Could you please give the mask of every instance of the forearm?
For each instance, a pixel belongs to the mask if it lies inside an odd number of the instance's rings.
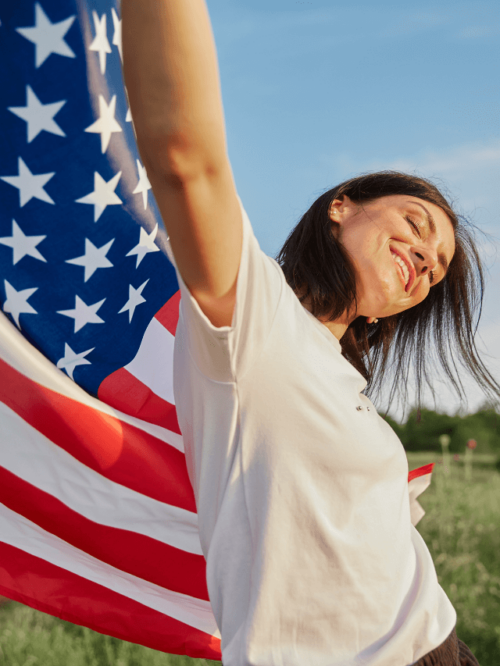
[[[124,75],[140,151],[144,156],[161,154],[166,162],[189,161],[191,155],[194,161],[206,160],[216,162],[225,158],[225,141],[223,113],[215,47],[208,15],[204,0],[122,0]]]

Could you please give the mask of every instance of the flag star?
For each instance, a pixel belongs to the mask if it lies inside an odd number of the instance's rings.
[[[53,200],[43,189],[46,184],[55,174],[55,172],[44,174],[32,174],[30,170],[20,156],[18,159],[18,168],[19,174],[16,176],[5,176],[0,179],[19,189],[20,203],[21,208],[33,198],[39,199],[48,203],[54,204]]]
[[[117,46],[121,60],[123,59],[122,46],[122,22],[119,18],[114,8],[110,11],[112,12],[112,17],[114,29],[114,33],[112,41],[113,45]]]
[[[113,239],[98,249],[89,239],[85,239],[85,254],[77,258],[66,260],[66,263],[68,263],[84,267],[84,282],[86,282],[94,273],[99,268],[113,267],[113,264],[105,257],[115,239]]]
[[[149,281],[148,278],[137,290],[129,283],[129,299],[123,307],[119,312],[119,314],[128,311],[129,313],[129,323],[131,323],[136,307],[140,304],[146,302],[146,299],[142,296],[142,292]]]
[[[20,328],[19,318],[21,314],[38,314],[36,310],[26,301],[36,292],[38,288],[30,288],[18,291],[6,280],[4,280],[6,299],[3,305],[3,309],[6,313],[10,313],[16,324]]]
[[[137,185],[133,192],[135,194],[142,193],[144,207],[145,211],[147,209],[148,195],[147,193],[150,188],[151,190],[151,185],[147,176],[146,170],[141,164],[139,160],[136,160],[138,169],[139,176],[139,180]]]
[[[132,116],[130,108],[128,108],[127,111],[125,120],[127,121],[125,122],[132,122]]]
[[[101,149],[103,154],[106,152],[112,133],[122,132],[122,129],[115,118],[116,100],[116,95],[113,96],[108,107],[103,96],[99,94],[99,108],[100,118],[87,128],[85,130],[86,132],[95,133],[100,133],[101,137]]]
[[[121,176],[121,170],[108,182],[103,179],[98,172],[94,172],[94,191],[83,197],[75,201],[79,203],[90,204],[94,205],[94,223],[98,220],[108,205],[117,205],[122,203],[121,199],[118,197],[114,191]]]
[[[0,237],[0,244],[13,248],[13,266],[26,255],[30,256],[41,261],[46,262],[46,260],[36,248],[37,245],[46,238],[46,235],[34,236],[26,236],[18,225],[15,220],[12,220],[12,237]]]
[[[36,68],[40,67],[47,58],[53,53],[72,58],[76,57],[75,54],[66,42],[64,38],[76,18],[75,14],[64,20],[56,23],[51,23],[40,4],[36,2],[35,7],[35,26],[16,29],[24,37],[35,44],[36,54]]]
[[[102,15],[100,20],[97,13],[94,9],[93,13],[93,17],[96,35],[93,41],[89,47],[89,50],[98,52],[101,72],[104,76],[106,69],[106,54],[111,52],[111,48],[107,37],[106,18],[106,14]]]
[[[91,362],[84,358],[96,348],[94,348],[78,353],[74,352],[69,345],[65,343],[64,357],[63,357],[57,361],[57,368],[66,371],[69,377],[73,380],[73,373],[76,367],[82,365],[90,365]]]
[[[136,269],[137,268],[147,253],[160,251],[154,242],[158,231],[158,223],[150,234],[141,227],[140,230],[140,236],[139,243],[132,250],[128,252],[126,256],[130,256],[137,255]]]
[[[57,311],[60,314],[74,319],[75,324],[74,329],[74,333],[76,333],[86,325],[90,323],[97,324],[105,323],[103,319],[96,314],[99,309],[105,301],[107,299],[104,299],[92,305],[86,305],[84,301],[77,296],[75,296],[75,308],[71,310]]]
[[[29,85],[26,86],[27,98],[27,103],[25,107],[8,107],[9,110],[27,123],[27,140],[29,144],[40,132],[44,131],[61,136],[66,136],[64,132],[53,119],[54,117],[66,102],[66,100],[47,104],[42,104]]]

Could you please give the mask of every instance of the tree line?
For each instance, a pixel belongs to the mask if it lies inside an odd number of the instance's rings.
[[[497,408],[486,404],[473,414],[460,414],[452,415],[441,413],[428,409],[413,409],[403,423],[399,423],[388,415],[384,416],[385,420],[389,423],[401,440],[406,450],[411,451],[441,451],[441,446],[439,440],[440,435],[446,434],[450,436],[450,453],[463,453],[469,439],[476,439],[478,452],[500,454],[500,414]]]

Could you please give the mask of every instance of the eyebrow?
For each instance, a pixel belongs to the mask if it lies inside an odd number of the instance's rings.
[[[424,210],[431,233],[436,233],[436,226],[435,221],[433,217],[426,207],[422,204],[414,201],[407,201],[407,203],[418,206]],[[441,265],[443,269],[445,274],[446,274],[449,265],[445,255],[442,253],[438,253],[438,260]]]

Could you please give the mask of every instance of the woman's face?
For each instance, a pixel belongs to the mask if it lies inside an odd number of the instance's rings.
[[[432,287],[442,280],[455,251],[454,231],[450,219],[440,207],[421,199],[406,195],[394,195],[380,198],[366,204],[355,204],[348,197],[331,202],[330,214],[333,232],[348,252],[356,269],[358,306],[356,315],[377,318],[390,316],[413,307],[424,300]]]

